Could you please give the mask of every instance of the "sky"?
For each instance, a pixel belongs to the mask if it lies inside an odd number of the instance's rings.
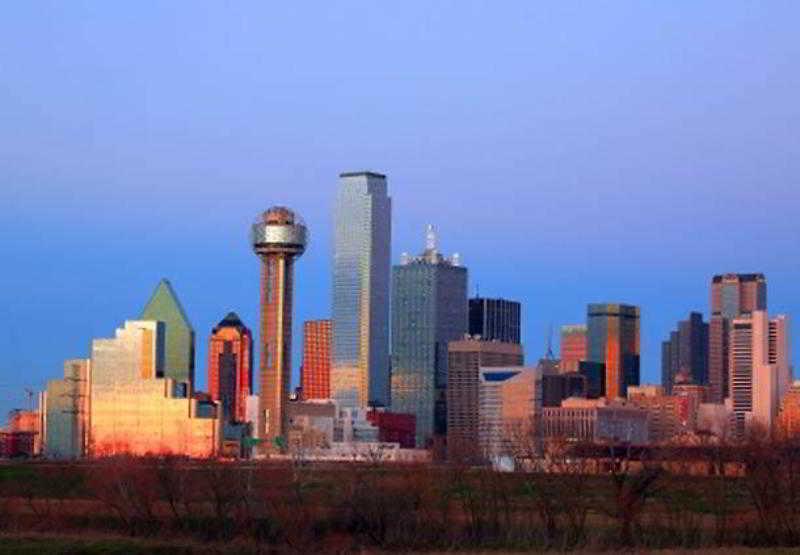
[[[248,246],[248,225],[266,208],[279,203],[296,209],[310,226],[310,246],[296,266],[295,365],[299,368],[302,320],[330,316],[332,208],[339,172],[366,169],[386,173],[393,202],[393,257],[423,249],[425,225],[436,224],[444,252],[459,252],[469,271],[470,290],[523,301],[523,338],[528,362],[544,354],[549,328],[584,321],[588,302],[628,302],[642,307],[642,382],[660,380],[660,342],[691,309],[708,313],[710,276],[724,272],[765,272],[771,312],[799,317],[800,173],[800,6],[795,2],[599,2],[459,1],[355,2],[190,1],[84,2],[8,2],[0,20],[0,414],[27,404],[24,388],[39,389],[62,374],[63,359],[89,356],[92,338],[113,336],[115,328],[138,316],[160,278],[170,278],[197,332],[199,387],[205,387],[208,332],[232,309],[253,329],[258,317],[258,261]],[[799,333],[793,333],[794,363],[798,365]]]

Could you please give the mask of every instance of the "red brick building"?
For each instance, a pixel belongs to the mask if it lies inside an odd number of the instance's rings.
[[[329,399],[331,395],[330,389],[331,355],[332,324],[330,319],[308,321],[304,323],[303,358],[301,373],[301,382],[303,399]]]

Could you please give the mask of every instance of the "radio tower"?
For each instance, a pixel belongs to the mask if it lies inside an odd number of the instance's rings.
[[[250,230],[253,250],[261,259],[260,373],[260,409],[258,423],[258,437],[268,442],[274,442],[279,446],[284,444],[287,425],[287,417],[285,409],[290,393],[293,278],[294,260],[303,254],[306,244],[306,227],[299,216],[286,207],[273,207],[261,214]]]

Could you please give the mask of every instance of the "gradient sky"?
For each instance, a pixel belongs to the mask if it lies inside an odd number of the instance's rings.
[[[771,312],[799,316],[800,174],[800,6],[795,2],[450,2],[259,2],[15,2],[4,5],[0,25],[0,413],[25,404],[23,387],[42,388],[47,379],[61,377],[63,359],[88,356],[91,338],[111,336],[123,320],[137,317],[160,277],[171,279],[198,333],[198,375],[204,388],[208,332],[230,310],[236,310],[250,327],[257,327],[259,263],[247,244],[248,226],[258,213],[272,204],[287,204],[305,216],[312,242],[297,266],[295,358],[299,366],[300,321],[330,315],[331,211],[339,171],[369,169],[387,173],[394,204],[393,255],[422,250],[426,223],[438,225],[443,250],[460,252],[470,274],[470,290],[524,301],[524,340],[529,362],[543,354],[548,326],[584,321],[587,302],[622,301],[642,306],[643,382],[660,379],[660,342],[690,310],[708,311],[709,281],[714,272],[766,272]]]

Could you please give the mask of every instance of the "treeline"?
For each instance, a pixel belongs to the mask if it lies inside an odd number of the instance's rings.
[[[174,458],[110,458],[82,464],[31,463],[23,466],[0,467],[0,527],[7,532],[94,533],[239,544],[252,551],[343,552],[373,549],[413,551],[474,549],[547,550],[642,548],[695,548],[717,546],[800,546],[800,460],[796,447],[785,443],[752,441],[735,449],[711,445],[686,451],[645,451],[624,447],[596,449],[550,448],[542,459],[527,462],[526,471],[496,472],[490,468],[461,465],[407,466],[371,462],[322,466],[300,462],[258,463],[197,462]]]

